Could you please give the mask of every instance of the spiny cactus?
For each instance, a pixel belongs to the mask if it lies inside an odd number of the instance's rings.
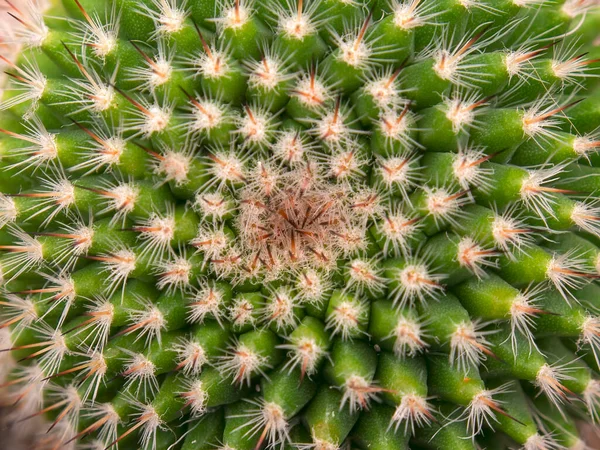
[[[2,56],[8,78],[0,108],[0,327],[10,331],[11,345],[5,349],[18,362],[0,386],[14,424],[43,415],[50,423],[35,436],[36,448],[232,450],[444,449],[584,449],[574,421],[600,419],[600,167],[599,12],[595,0],[67,0],[21,5],[9,0],[3,22],[15,24],[2,40],[22,44],[16,61]]]

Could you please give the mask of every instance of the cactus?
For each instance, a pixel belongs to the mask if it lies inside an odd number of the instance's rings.
[[[574,420],[600,420],[600,88],[599,11],[594,0],[53,0],[45,7],[32,0],[22,6],[7,0],[7,17],[16,27],[2,39],[22,46],[14,61],[2,55],[8,77],[0,107],[0,328],[9,331],[11,343],[1,350],[17,361],[0,387],[13,423],[43,416],[49,424],[34,436],[36,448],[69,449],[364,450],[514,448],[536,450],[584,448]]]

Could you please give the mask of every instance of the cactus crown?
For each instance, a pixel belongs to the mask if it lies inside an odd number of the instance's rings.
[[[521,448],[535,450],[584,448],[574,418],[599,419],[600,293],[600,178],[599,12],[594,0],[390,0],[51,0],[47,6],[32,0],[22,5],[7,0],[7,16],[15,25],[1,40],[22,46],[16,59],[1,56],[8,78],[0,109],[0,328],[8,331],[11,344],[4,349],[17,361],[0,387],[11,403],[9,420],[17,421],[43,416],[52,423],[34,438],[35,448],[280,450]]]

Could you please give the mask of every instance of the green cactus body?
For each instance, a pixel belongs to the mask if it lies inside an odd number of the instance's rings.
[[[14,60],[0,54],[7,76],[0,99],[0,329],[10,341],[0,353],[16,361],[0,384],[0,395],[10,422],[42,417],[50,424],[32,434],[33,448],[177,450],[439,450],[584,448],[574,421],[600,421],[600,110],[598,8],[594,2],[575,0],[358,0],[49,0],[48,10],[32,1],[21,7],[11,0],[1,21],[14,21],[13,39],[22,47]]]

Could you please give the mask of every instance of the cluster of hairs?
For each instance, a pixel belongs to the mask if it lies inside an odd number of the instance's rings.
[[[4,0],[7,11],[0,21],[14,24],[0,35],[0,56],[8,76],[0,107],[0,329],[8,330],[11,344],[0,350],[17,362],[0,385],[13,426],[44,416],[49,425],[32,436],[34,449],[255,450],[426,449],[453,450],[522,448],[526,450],[585,449],[575,421],[600,421],[600,217],[600,13],[595,0],[58,0],[48,2]],[[15,44],[22,50],[13,60],[1,53]]]

